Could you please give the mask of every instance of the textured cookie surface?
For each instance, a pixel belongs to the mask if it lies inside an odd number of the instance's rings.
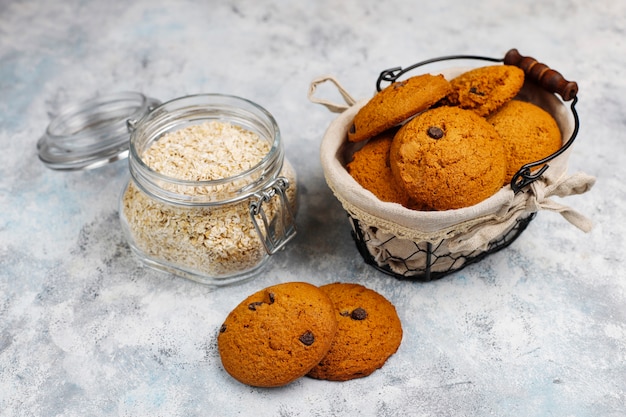
[[[418,113],[428,108],[452,92],[450,84],[442,75],[423,74],[400,81],[395,82],[380,91],[363,106],[355,116],[353,124],[348,133],[348,141],[357,142],[371,138],[394,126],[398,125]]]
[[[398,185],[393,177],[390,166],[389,159],[389,155],[390,149],[396,130],[392,129],[385,132],[369,140],[362,148],[355,152],[352,160],[347,166],[348,171],[353,178],[364,188],[372,192],[376,197],[382,201],[398,203],[406,207],[411,207],[410,198],[404,188]]]
[[[290,282],[269,287],[250,296],[233,309],[224,322],[218,335],[218,349],[225,370],[238,381],[252,386],[265,387],[273,387],[285,385],[304,375],[323,358],[328,351],[337,329],[337,321],[334,306],[328,295],[317,287],[303,282]]]
[[[508,161],[505,179],[505,184],[509,183],[514,175],[523,165],[540,160],[557,151],[562,145],[562,138],[560,130],[554,118],[547,112],[535,104],[517,100],[512,100],[506,104],[498,111],[487,119],[495,128],[503,140]]]
[[[422,113],[402,127],[395,136],[390,153],[390,161],[393,174],[397,181],[402,184],[412,198],[434,210],[456,209],[473,205],[495,194],[503,186],[506,164],[503,142],[494,127],[474,112],[456,107],[438,107]]]
[[[470,109],[482,116],[487,116],[501,107],[518,94],[523,85],[525,76],[523,70],[515,66],[505,65],[494,65],[476,68],[460,75],[450,81],[453,91],[450,97],[450,101],[464,109]]]
[[[367,376],[384,365],[388,358],[396,352],[401,343],[402,337],[402,326],[394,306],[380,294],[361,285],[348,283],[334,283],[319,287],[329,295],[335,306],[338,323],[338,329],[328,354],[309,372],[308,376],[319,379],[343,381]]]

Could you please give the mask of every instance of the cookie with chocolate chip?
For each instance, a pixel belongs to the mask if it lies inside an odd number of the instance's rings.
[[[397,130],[391,129],[367,141],[363,146],[354,153],[352,160],[348,163],[346,167],[349,173],[355,180],[360,185],[374,194],[381,201],[397,203],[407,207],[413,207],[409,197],[404,188],[395,183],[392,174],[389,162],[389,153],[392,141]]]
[[[348,141],[353,142],[358,142],[369,139],[387,130],[404,122],[416,114],[430,107],[452,92],[450,84],[442,75],[421,74],[402,81],[397,81],[391,84],[373,96],[358,112],[355,116],[353,123],[348,132]]]
[[[507,157],[507,171],[505,177],[505,185],[509,184],[514,176],[523,165],[540,160],[559,150],[562,145],[562,138],[560,130],[554,118],[549,113],[533,103],[517,100],[511,100],[495,113],[488,117],[487,121],[492,124],[503,140]]]
[[[432,210],[448,210],[472,206],[495,194],[502,186],[505,176],[507,162],[503,140],[493,126],[484,118],[472,111],[454,107],[443,106],[425,111],[404,125],[394,137],[390,151],[390,162],[392,173],[396,181],[403,186],[413,200]]]
[[[224,368],[235,379],[245,384],[260,387],[275,387],[285,385],[308,373],[327,353],[337,329],[337,320],[334,306],[328,295],[315,286],[304,282],[289,282],[268,287],[249,296],[232,310],[221,327],[217,338],[219,354]]]
[[[403,333],[400,319],[393,304],[380,294],[359,284],[345,283],[334,283],[319,287],[322,291],[326,292],[334,304],[338,325],[338,330],[327,354],[308,374],[311,378],[338,381],[344,381],[367,376],[383,366],[391,355],[395,353],[400,346]]]
[[[464,109],[472,110],[481,116],[487,116],[500,108],[516,96],[522,87],[525,79],[524,71],[516,66],[508,65],[490,65],[473,69],[463,73],[450,81],[453,91],[447,99],[450,104],[459,106]]]

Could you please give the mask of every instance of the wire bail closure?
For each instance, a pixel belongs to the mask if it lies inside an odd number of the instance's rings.
[[[265,189],[260,192],[255,194],[256,199],[250,202],[250,215],[256,231],[260,238],[267,253],[271,256],[284,247],[296,234],[295,219],[285,192],[290,186],[288,179],[283,177],[278,177],[269,184]],[[277,208],[278,212],[270,222],[262,205],[277,197],[278,203]]]
[[[383,70],[376,81],[376,90],[381,92],[383,82],[394,83],[403,75],[410,71],[429,64],[450,60],[480,60],[492,62],[500,62],[506,65],[515,65],[524,71],[526,78],[536,83],[542,88],[551,93],[559,95],[563,101],[572,101],[570,108],[574,119],[574,129],[569,139],[557,151],[543,159],[523,165],[513,177],[510,184],[512,189],[516,194],[541,177],[549,167],[547,163],[565,152],[573,143],[578,133],[580,122],[575,106],[578,100],[578,86],[576,82],[568,81],[558,72],[530,57],[523,56],[515,49],[510,49],[503,58],[497,58],[473,55],[452,55],[424,60],[405,68],[395,67]],[[538,171],[533,172],[533,168],[541,166]]]

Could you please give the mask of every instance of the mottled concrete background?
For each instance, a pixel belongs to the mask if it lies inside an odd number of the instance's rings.
[[[624,416],[626,412],[626,287],[624,263],[626,148],[626,3],[615,1],[479,1],[443,0],[431,2],[353,0],[335,1],[215,1],[116,0],[2,1],[0,5],[0,362],[0,416],[200,416],[211,415],[302,416]],[[512,46],[548,64],[579,84],[581,129],[570,160],[570,172],[583,171],[599,179],[590,193],[562,200],[594,221],[594,230],[586,235],[553,212],[542,212],[513,246],[441,281],[425,284],[397,281],[364,265],[352,242],[346,217],[324,181],[319,160],[319,144],[325,129],[336,115],[306,100],[310,81],[318,75],[334,74],[355,98],[370,97],[379,71],[442,55],[461,53],[501,57]],[[282,129],[288,158],[298,169],[301,191],[298,238],[275,257],[262,277],[242,285],[213,291],[199,284],[140,267],[125,243],[118,223],[117,200],[128,175],[125,161],[87,172],[52,172],[38,161],[35,144],[60,106],[98,93],[137,90],[164,100],[195,93],[212,92],[245,96],[272,111]],[[239,384],[223,372],[216,349],[216,333],[224,317],[244,296],[272,283],[303,279],[318,285],[335,281],[360,282],[388,297],[397,307],[405,329],[404,343],[384,368],[367,378],[341,383],[302,379],[281,389],[257,389]]]

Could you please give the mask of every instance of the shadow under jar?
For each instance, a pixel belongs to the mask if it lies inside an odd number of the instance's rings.
[[[130,178],[120,197],[120,217],[123,230],[134,253],[147,265],[209,285],[220,286],[248,279],[256,274],[272,254],[279,250],[295,235],[296,177],[294,169],[285,158],[279,128],[271,114],[253,102],[238,97],[214,94],[205,94],[182,97],[162,104],[139,120],[129,120],[130,140],[129,158]]]

